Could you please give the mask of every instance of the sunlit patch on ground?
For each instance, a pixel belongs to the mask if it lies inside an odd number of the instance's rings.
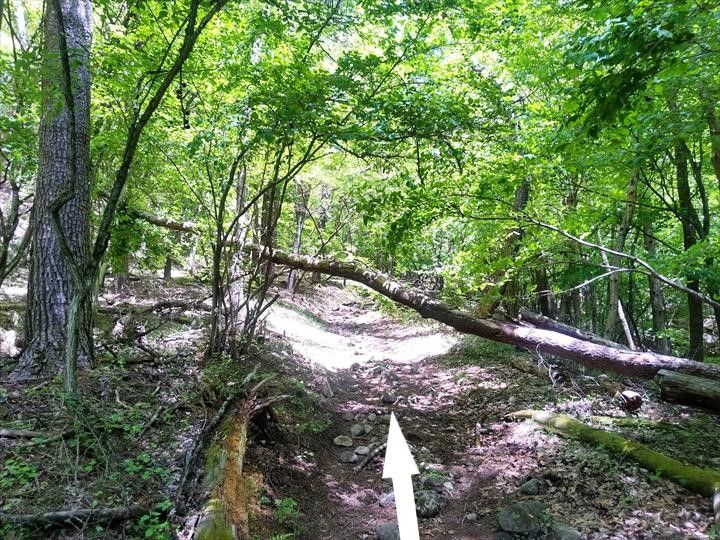
[[[456,342],[455,338],[435,326],[409,328],[373,311],[358,310],[357,315],[349,317],[347,311],[353,307],[340,305],[336,311],[329,309],[325,319],[321,320],[304,310],[278,302],[271,309],[267,319],[267,329],[277,335],[282,336],[291,343],[294,351],[313,363],[332,371],[348,369],[356,363],[364,364],[375,361],[390,361],[401,364],[412,364],[428,357],[447,353]]]

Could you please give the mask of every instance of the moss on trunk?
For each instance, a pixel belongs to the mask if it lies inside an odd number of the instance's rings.
[[[720,488],[720,471],[700,468],[695,466],[685,464],[675,459],[655,451],[640,443],[625,438],[613,433],[591,427],[568,416],[544,411],[524,410],[510,414],[514,418],[530,418],[545,428],[581,441],[595,443],[613,453],[623,455],[635,461],[644,468],[654,473],[658,473],[691,491],[712,498]]]

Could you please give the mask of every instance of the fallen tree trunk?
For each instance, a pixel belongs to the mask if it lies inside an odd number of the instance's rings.
[[[720,412],[720,382],[703,378],[667,370],[659,371],[655,380],[659,385],[662,399],[669,402],[695,405],[714,410]]]
[[[203,477],[202,493],[208,496],[202,508],[185,521],[182,537],[200,540],[211,540],[219,538],[249,538],[249,510],[251,501],[257,494],[257,487],[263,483],[256,478],[252,478],[243,470],[244,458],[247,446],[249,424],[255,415],[289,396],[282,395],[260,398],[259,391],[273,376],[266,377],[249,389],[245,388],[255,376],[257,367],[243,379],[239,390],[225,400],[213,418],[204,429],[188,451],[175,502],[174,514],[185,515],[185,501],[189,491],[194,491],[200,471],[194,469],[201,452],[205,450],[205,464],[202,469]]]
[[[585,341],[613,348],[624,350],[628,350],[627,346],[609,340],[597,335],[571,326],[527,310],[520,310],[520,317],[521,321],[527,322],[536,327],[560,333]]]
[[[680,358],[648,352],[621,350],[589,342],[553,331],[522,326],[517,324],[477,317],[470,313],[455,309],[444,303],[403,285],[388,276],[356,263],[309,257],[275,250],[262,249],[259,255],[276,263],[308,271],[323,273],[360,282],[393,300],[415,310],[424,318],[431,318],[448,325],[461,332],[500,342],[554,355],[575,361],[589,368],[612,371],[633,377],[652,378],[662,369],[671,370],[702,377],[720,379],[720,366],[702,363]]]
[[[83,526],[90,522],[105,521],[115,521],[133,519],[149,513],[152,509],[152,505],[134,505],[130,506],[103,509],[91,508],[58,511],[34,514],[0,514],[0,523],[16,525],[29,525],[40,526],[44,525],[67,526]]]
[[[584,442],[596,443],[615,454],[628,457],[647,470],[661,475],[695,493],[712,498],[717,520],[720,509],[720,471],[701,468],[686,464],[657,452],[646,446],[613,433],[591,427],[568,416],[544,411],[524,410],[509,414],[512,419],[529,418],[547,429]]]

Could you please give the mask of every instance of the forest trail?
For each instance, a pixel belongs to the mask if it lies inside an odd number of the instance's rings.
[[[267,329],[290,342],[294,351],[301,355],[313,365],[332,371],[347,369],[358,363],[362,366],[390,361],[398,365],[409,365],[421,363],[424,359],[447,353],[457,341],[457,337],[450,332],[440,329],[438,325],[398,324],[371,307],[374,302],[355,297],[336,287],[326,286],[311,298],[299,296],[289,302],[281,302],[272,307],[267,322]],[[355,290],[370,291],[363,286],[352,285]]]
[[[708,538],[702,531],[704,520],[674,515],[678,508],[673,501],[682,500],[685,511],[697,517],[707,511],[707,502],[664,480],[654,478],[634,465],[546,433],[530,422],[506,423],[503,416],[518,409],[548,407],[576,414],[621,414],[608,396],[587,396],[575,386],[553,386],[546,380],[518,372],[507,361],[519,353],[512,348],[478,340],[468,348],[452,330],[414,318],[402,321],[382,313],[363,288],[323,285],[307,295],[283,296],[268,318],[267,329],[293,347],[274,353],[281,371],[290,371],[305,384],[281,413],[278,440],[256,438],[248,453],[248,466],[264,476],[269,497],[277,501],[296,500],[298,512],[285,522],[297,539],[376,539],[378,528],[396,519],[391,482],[382,478],[383,450],[359,472],[352,452],[359,447],[374,447],[385,442],[390,411],[396,414],[422,474],[414,478],[416,496],[422,490],[431,517],[419,519],[421,538],[483,539],[512,538],[498,531],[498,512],[514,503],[542,505],[547,532],[555,522],[567,536],[531,536],[535,538]],[[335,441],[340,435],[352,438],[352,447],[339,446]],[[442,504],[438,514],[431,508],[437,500]]]
[[[377,526],[395,521],[395,511],[390,480],[381,480],[384,451],[379,452],[360,472],[354,469],[364,456],[359,454],[355,463],[343,463],[343,454],[363,446],[371,449],[385,442],[390,411],[394,412],[414,452],[417,463],[425,473],[416,480],[416,493],[425,482],[445,502],[440,516],[421,521],[422,538],[491,538],[493,527],[464,521],[474,511],[467,497],[482,484],[491,481],[499,473],[490,467],[468,473],[476,464],[469,455],[464,435],[472,418],[461,404],[462,395],[483,385],[484,374],[481,368],[457,369],[439,365],[433,359],[448,355],[458,341],[458,335],[436,324],[422,321],[400,322],[379,311],[374,301],[357,294],[365,287],[351,286],[350,291],[326,285],[310,296],[299,296],[279,302],[268,317],[267,329],[286,340],[308,363],[313,376],[309,384],[323,396],[322,406],[330,415],[330,426],[312,441],[312,448],[299,448],[293,464],[281,475],[269,474],[270,483],[299,502],[303,517],[297,538],[375,538]],[[344,435],[352,437],[352,447],[335,445],[334,438]],[[486,537],[478,532],[483,529],[490,531]],[[261,468],[268,474],[267,465]]]

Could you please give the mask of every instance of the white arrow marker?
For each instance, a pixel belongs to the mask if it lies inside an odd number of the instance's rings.
[[[419,533],[412,480],[411,476],[419,474],[417,466],[393,412],[390,422],[383,473],[383,478],[392,478],[400,540],[419,540]]]

